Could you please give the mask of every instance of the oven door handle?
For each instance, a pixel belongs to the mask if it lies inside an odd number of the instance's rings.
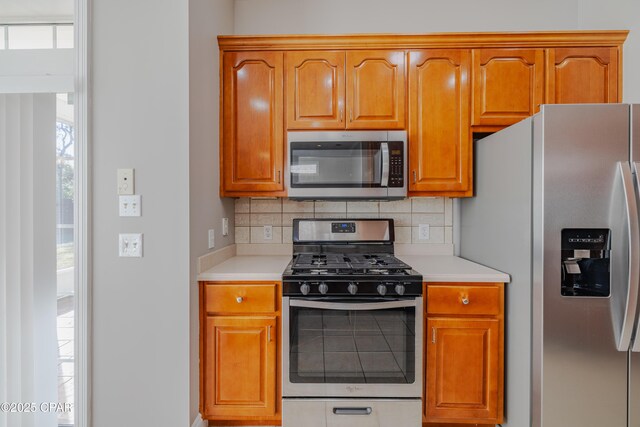
[[[381,310],[408,307],[416,307],[416,303],[415,299],[394,301],[389,301],[370,303],[340,303],[295,299],[289,300],[289,305],[293,307],[310,308],[332,310],[352,311],[375,310]]]
[[[380,183],[381,187],[388,187],[389,172],[390,166],[390,159],[389,152],[388,143],[381,143],[382,161],[381,181]]]

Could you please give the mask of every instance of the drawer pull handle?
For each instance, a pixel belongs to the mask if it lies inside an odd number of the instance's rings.
[[[461,301],[463,305],[468,305],[470,301],[469,301],[468,297],[463,297]]]
[[[238,303],[242,303],[243,301],[243,297],[240,296],[236,297],[237,304]]]
[[[372,414],[372,407],[346,407],[342,408],[334,407],[332,412],[336,415],[368,415]]]

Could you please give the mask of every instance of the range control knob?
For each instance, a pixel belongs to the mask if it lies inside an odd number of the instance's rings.
[[[325,282],[321,282],[318,288],[319,292],[324,295],[325,294],[328,292],[328,286]]]
[[[310,291],[310,286],[305,282],[304,281],[300,287],[300,292],[304,295],[308,295]]]
[[[385,296],[385,295],[387,291],[387,287],[383,284],[381,284],[377,286],[377,290],[378,292],[381,296]]]
[[[403,295],[405,291],[405,289],[404,285],[400,284],[399,284],[395,286],[395,292],[399,295]]]
[[[347,289],[348,291],[351,295],[355,295],[357,293],[358,289],[357,285],[353,282],[350,282]]]

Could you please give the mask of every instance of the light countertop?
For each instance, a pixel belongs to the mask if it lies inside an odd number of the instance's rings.
[[[423,275],[423,280],[429,282],[499,282],[508,283],[510,279],[509,275],[459,257],[439,255],[403,255],[397,257]],[[282,274],[290,260],[292,256],[235,256],[201,273],[198,277],[198,281],[280,281]]]
[[[432,255],[402,255],[397,257],[406,263],[412,266],[414,270],[423,275],[423,281],[430,282],[496,282],[507,283],[511,280],[509,275],[498,271],[456,256]]]
[[[235,256],[199,274],[198,281],[278,281],[282,280],[282,274],[292,257],[288,255],[286,256]]]

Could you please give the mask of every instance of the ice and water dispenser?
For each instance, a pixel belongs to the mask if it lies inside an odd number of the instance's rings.
[[[610,229],[562,229],[561,253],[562,261],[562,279],[561,292],[563,296],[594,297],[608,297],[610,293]]]

